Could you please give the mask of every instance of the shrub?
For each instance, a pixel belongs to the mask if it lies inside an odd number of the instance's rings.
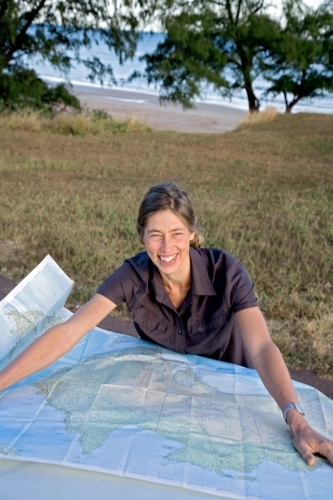
[[[259,123],[266,122],[270,122],[274,120],[275,120],[278,115],[276,108],[271,106],[260,112],[256,112],[248,113],[247,114],[242,121],[241,120],[240,126],[245,125],[253,125]]]
[[[0,110],[12,111],[16,111],[24,109],[29,109],[37,111],[41,111],[51,114],[56,110],[74,109],[80,112],[81,108],[79,100],[73,95],[69,91],[63,83],[56,86],[50,86],[44,81],[38,77],[34,70],[23,68],[19,68],[11,67],[9,71],[0,74]]]

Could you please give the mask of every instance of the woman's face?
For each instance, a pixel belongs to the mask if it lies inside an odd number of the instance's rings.
[[[185,268],[188,269],[189,259],[189,252],[190,242],[194,237],[195,233],[190,231],[181,219],[170,210],[166,210],[157,212],[149,217],[147,224],[144,230],[143,241],[147,252],[150,258],[162,274],[175,275],[182,272]]]

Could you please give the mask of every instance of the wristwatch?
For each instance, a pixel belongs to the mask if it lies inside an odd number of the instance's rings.
[[[298,411],[302,416],[305,416],[305,413],[303,409],[299,404],[293,402],[289,402],[285,407],[283,411],[283,417],[286,423],[287,423],[287,413],[290,409],[294,409]]]

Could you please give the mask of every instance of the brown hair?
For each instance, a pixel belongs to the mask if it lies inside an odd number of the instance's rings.
[[[143,234],[149,218],[150,216],[159,211],[170,210],[182,220],[191,232],[195,232],[194,238],[190,242],[191,246],[199,248],[203,246],[204,239],[199,230],[199,226],[191,203],[188,197],[187,192],[178,185],[174,183],[162,183],[151,187],[144,197],[140,205],[137,221],[137,231],[142,242],[143,240]]]

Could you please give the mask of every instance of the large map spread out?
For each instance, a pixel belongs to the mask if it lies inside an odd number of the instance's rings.
[[[291,445],[288,429],[275,402],[267,392],[255,371],[237,366],[192,355],[182,355],[145,341],[95,328],[69,353],[52,365],[0,394],[0,458],[28,460],[66,465],[170,484],[222,496],[238,498],[308,499],[330,498],[333,469],[319,457],[314,468],[308,468]],[[71,313],[63,308],[73,283],[48,256],[0,305],[0,367],[2,367],[48,327],[70,317]],[[311,387],[294,383],[310,424],[327,437],[333,437],[333,402]]]

